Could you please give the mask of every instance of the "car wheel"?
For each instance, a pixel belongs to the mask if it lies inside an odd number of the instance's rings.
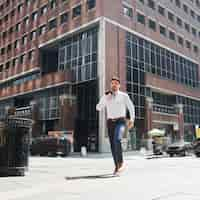
[[[31,157],[32,156],[36,156],[38,154],[34,152],[30,152]]]
[[[182,151],[181,154],[181,156],[186,156],[186,152],[184,151]]]
[[[172,157],[175,155],[171,153],[169,154],[171,158]]]
[[[198,157],[200,157],[200,153],[198,153],[194,154]]]
[[[57,157],[57,153],[55,152],[49,152],[48,155],[50,157]]]
[[[61,157],[67,157],[67,155],[68,154],[65,153],[61,154]]]
[[[45,153],[40,153],[40,156],[47,156],[49,154]]]

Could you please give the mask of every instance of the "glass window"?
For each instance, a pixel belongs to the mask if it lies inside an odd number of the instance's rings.
[[[20,58],[20,64],[23,64],[24,62],[25,55],[21,55]]]
[[[27,26],[29,25],[29,18],[27,16],[24,20],[24,25]]]
[[[57,4],[57,1],[55,0],[50,0],[50,7],[51,9],[55,9]]]
[[[39,27],[39,35],[41,35],[45,33],[46,31],[46,25],[42,25],[44,26]]]
[[[36,21],[38,16],[38,14],[39,13],[36,12],[32,13],[31,17],[32,21]]]
[[[89,10],[95,8],[96,4],[96,0],[87,0],[87,9]]]
[[[191,43],[190,42],[186,40],[186,48],[190,49],[191,47]]]
[[[171,40],[175,40],[175,33],[171,31],[169,31],[169,37]]]
[[[177,26],[178,24],[181,28],[182,26],[182,21],[178,16],[177,19]]]
[[[0,65],[0,72],[4,71],[3,70],[3,65]]]
[[[174,17],[173,13],[169,12],[168,13],[168,19],[173,22],[174,22]]]
[[[31,0],[26,0],[26,5],[28,8],[31,4]]]
[[[5,53],[5,48],[1,48],[1,55],[4,55]]]
[[[165,14],[165,9],[159,5],[158,8],[159,15],[160,13],[163,17]]]
[[[23,36],[22,39],[22,45],[26,45],[27,43],[27,36]]]
[[[187,5],[183,4],[183,9],[185,13],[188,13],[188,9]]]
[[[198,46],[194,45],[193,48],[194,52],[197,53],[198,53]]]
[[[166,28],[164,26],[160,25],[159,28],[160,26],[160,34],[166,36]]]
[[[149,28],[155,31],[156,31],[156,22],[150,19],[149,20]]]
[[[97,40],[98,42],[97,35],[97,30],[96,28],[79,34],[69,38],[64,41],[60,42],[59,53],[59,60],[58,62],[59,70],[62,70],[71,69],[73,78],[74,80],[72,81],[81,82],[86,80],[90,80],[96,78],[97,68]]]
[[[21,13],[23,9],[23,4],[19,4],[21,5],[18,5],[17,9],[19,14],[20,13]]]
[[[10,66],[10,62],[7,62],[5,65],[5,70],[8,70]]]
[[[81,5],[78,6],[74,8],[73,7],[72,14],[72,18],[73,18],[77,17],[81,15]]]
[[[180,8],[181,6],[180,0],[175,0],[175,2],[176,6]]]
[[[178,36],[178,42],[182,47],[184,43],[184,42],[182,37],[180,36]]]
[[[34,59],[34,55],[35,51],[33,50],[29,52],[28,55],[28,60],[33,60]]]
[[[148,0],[148,6],[153,9],[155,9],[155,2],[152,0]]]
[[[190,25],[186,23],[185,24],[185,28],[189,33],[190,31]]]
[[[192,28],[192,33],[196,38],[197,32],[196,30],[193,26]]]
[[[140,82],[140,78],[138,80],[137,73],[139,77],[140,77],[142,71],[148,72],[159,75],[164,78],[168,78],[168,79],[177,81],[179,83],[186,85],[190,87],[198,87],[199,78],[198,77],[198,65],[191,62],[184,58],[154,44],[146,40],[134,35],[127,34],[127,66],[129,73],[127,74],[127,78],[135,83]],[[191,42],[186,41],[190,43],[188,45],[194,52],[198,53],[199,50],[197,45],[193,45],[191,48]],[[178,42],[182,46],[184,41],[182,36],[177,36]],[[171,31],[171,37],[173,41],[175,38],[175,33]],[[134,68],[134,73],[133,71]]]
[[[57,20],[56,19],[52,19],[54,20],[49,21],[49,30],[53,30],[52,29],[56,28],[57,24]]]
[[[133,12],[132,8],[127,6],[128,5],[123,5],[123,12],[124,16],[126,16],[132,18],[133,16]]]
[[[14,8],[11,12],[11,16],[14,17],[15,13],[15,9]]]
[[[166,77],[170,79],[186,85],[192,87],[198,87],[198,65],[191,62],[184,58],[156,45],[146,40],[132,34],[128,33],[126,38],[128,48],[127,53],[129,52],[129,56],[127,56],[127,89],[128,93],[135,104],[136,108],[136,118],[143,118],[142,112],[144,111],[144,105],[145,103],[144,98],[144,94],[147,88],[145,88],[144,83],[144,72],[138,63],[145,61],[145,71],[157,74],[162,77]],[[177,99],[182,99],[182,102],[184,105],[184,118],[188,120],[197,120],[196,113],[200,113],[196,111],[196,102],[192,101],[189,99],[176,98],[171,96],[163,95],[158,93],[153,95],[155,102],[161,103],[164,105],[172,105],[176,103]],[[135,49],[138,49],[139,45],[139,56],[135,56]],[[164,112],[171,112],[171,110],[167,108],[164,108]],[[200,120],[200,116],[198,114],[198,120]],[[151,91],[149,91],[149,92],[151,96]],[[186,104],[190,106],[185,106]]]
[[[46,14],[47,12],[47,5],[46,5],[42,7],[41,6],[40,12],[41,17],[42,16]]]
[[[137,21],[142,24],[145,25],[145,16],[139,13],[137,13]]]
[[[190,10],[190,15],[191,13],[192,18],[195,18],[195,12],[192,10]]]
[[[14,48],[19,48],[19,40],[16,40],[14,43]]]
[[[200,22],[200,15],[197,15],[197,21]]]
[[[62,24],[67,22],[68,20],[68,12],[64,13],[60,16],[60,23]]]
[[[32,31],[30,34],[30,40],[35,40],[36,38],[36,31]]]

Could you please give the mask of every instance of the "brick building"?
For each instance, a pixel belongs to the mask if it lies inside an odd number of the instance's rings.
[[[199,64],[200,56],[200,4],[199,0],[92,0],[0,0],[0,115],[4,116],[5,108],[14,106],[18,108],[34,105],[35,114],[34,118],[36,122],[33,133],[36,136],[52,130],[74,130],[75,144],[75,150],[80,150],[80,146],[87,144],[89,149],[95,151],[108,151],[108,140],[106,135],[105,116],[103,112],[99,114],[94,110],[99,98],[110,85],[110,79],[114,74],[120,77],[122,90],[127,91],[132,99],[136,107],[136,137],[138,141],[146,137],[147,131],[155,127],[164,128],[167,135],[173,139],[180,138],[191,139],[194,134],[194,126],[200,124],[200,90],[199,86],[200,72]]]

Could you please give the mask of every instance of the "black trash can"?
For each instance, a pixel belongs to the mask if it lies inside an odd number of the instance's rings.
[[[69,141],[65,138],[66,139],[61,139],[60,143],[61,141],[61,145],[62,143],[64,145],[63,149],[63,153],[60,155],[63,157],[65,157],[69,155],[71,151],[71,145],[70,141]]]
[[[30,139],[32,127],[32,120],[30,119],[17,118],[13,117],[8,117],[5,121],[0,123],[0,139],[1,137],[0,144],[0,176],[24,176],[25,172],[28,168],[29,151],[30,145]]]

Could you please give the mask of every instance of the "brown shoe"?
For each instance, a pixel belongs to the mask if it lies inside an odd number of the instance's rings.
[[[121,164],[120,162],[117,172],[121,172],[124,171],[125,167],[125,164],[122,162]]]

